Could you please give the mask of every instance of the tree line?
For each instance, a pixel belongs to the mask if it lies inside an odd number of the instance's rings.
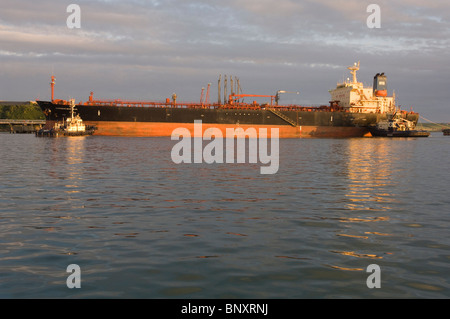
[[[45,116],[44,114],[38,105],[30,103],[26,104],[18,105],[0,105],[0,118],[5,119],[20,119],[41,120],[45,120]]]

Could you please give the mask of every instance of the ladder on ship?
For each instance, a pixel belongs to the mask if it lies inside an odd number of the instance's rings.
[[[268,108],[268,110],[288,123],[292,126],[296,127],[297,125],[297,123],[293,120],[279,111],[273,108]]]

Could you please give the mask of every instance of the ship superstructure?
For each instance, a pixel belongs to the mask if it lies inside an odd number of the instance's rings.
[[[351,112],[358,113],[380,113],[378,114],[393,113],[396,111],[395,98],[395,92],[392,96],[388,96],[387,89],[387,76],[383,73],[375,74],[373,87],[364,87],[363,82],[358,82],[356,73],[360,68],[360,62],[359,62],[347,68],[350,70],[352,77],[341,83],[338,83],[335,89],[329,91],[331,95],[331,101],[339,101],[339,106]]]

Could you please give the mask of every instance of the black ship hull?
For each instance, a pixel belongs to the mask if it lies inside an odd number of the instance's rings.
[[[198,107],[173,107],[167,106],[161,107],[143,106],[94,105],[80,104],[75,106],[75,111],[81,118],[85,124],[97,127],[94,135],[145,136],[171,136],[174,129],[183,127],[194,133],[194,121],[201,121],[203,130],[214,127],[224,132],[228,128],[256,128],[279,129],[279,137],[285,138],[294,137],[361,137],[370,134],[369,127],[386,118],[386,114],[370,113],[353,113],[327,108],[298,108],[294,109],[286,107],[262,107],[257,109],[221,106],[208,108]],[[44,112],[49,126],[70,116],[70,106],[46,101],[36,101]],[[417,122],[418,113],[404,113],[403,116],[410,121]]]

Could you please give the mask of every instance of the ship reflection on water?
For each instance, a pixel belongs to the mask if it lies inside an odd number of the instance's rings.
[[[352,250],[330,250],[330,252],[351,258],[362,259],[367,259],[374,263],[394,253],[383,250],[382,239],[392,237],[396,234],[387,232],[391,228],[390,223],[393,219],[392,214],[393,209],[402,203],[395,192],[404,183],[409,183],[405,179],[404,168],[401,163],[408,159],[408,152],[404,153],[392,151],[395,142],[387,140],[369,139],[363,145],[359,139],[351,139],[346,141],[343,152],[347,163],[345,170],[347,182],[344,204],[345,215],[338,218],[340,222],[345,225],[342,231],[335,235],[340,239],[346,241],[346,248]],[[360,267],[353,268],[344,266],[329,265],[329,267],[346,271],[366,271]],[[361,241],[366,241],[368,245],[361,245]],[[368,247],[373,247],[369,251]]]
[[[66,150],[66,160],[68,171],[66,172],[67,184],[64,186],[67,188],[66,193],[78,193],[81,184],[83,180],[82,164],[84,160],[85,152],[86,145],[85,144],[86,137],[82,136],[78,137],[71,137],[67,139]]]
[[[50,210],[58,213],[57,217],[63,219],[71,219],[82,213],[85,207],[83,196],[83,189],[87,184],[84,168],[86,153],[86,136],[76,136],[58,139],[45,139],[47,144],[46,149],[49,165],[44,170],[47,177],[44,182],[52,191],[52,195],[48,196],[55,196],[57,200],[49,208]]]
[[[350,202],[345,207],[350,210],[360,210],[388,211],[390,208],[389,203],[395,200],[394,194],[389,193],[397,182],[392,179],[393,166],[392,161],[400,160],[391,157],[389,150],[390,147],[386,141],[375,141],[372,143],[368,143],[361,148],[361,144],[354,140],[349,140],[348,147],[348,192],[346,196]]]
[[[49,158],[52,165],[48,169],[49,176],[53,179],[59,179],[64,181],[65,192],[69,194],[79,192],[78,188],[80,187],[84,179],[82,165],[83,164],[86,150],[86,136],[78,136],[76,137],[70,137],[52,141],[48,140],[50,144],[48,148]]]

